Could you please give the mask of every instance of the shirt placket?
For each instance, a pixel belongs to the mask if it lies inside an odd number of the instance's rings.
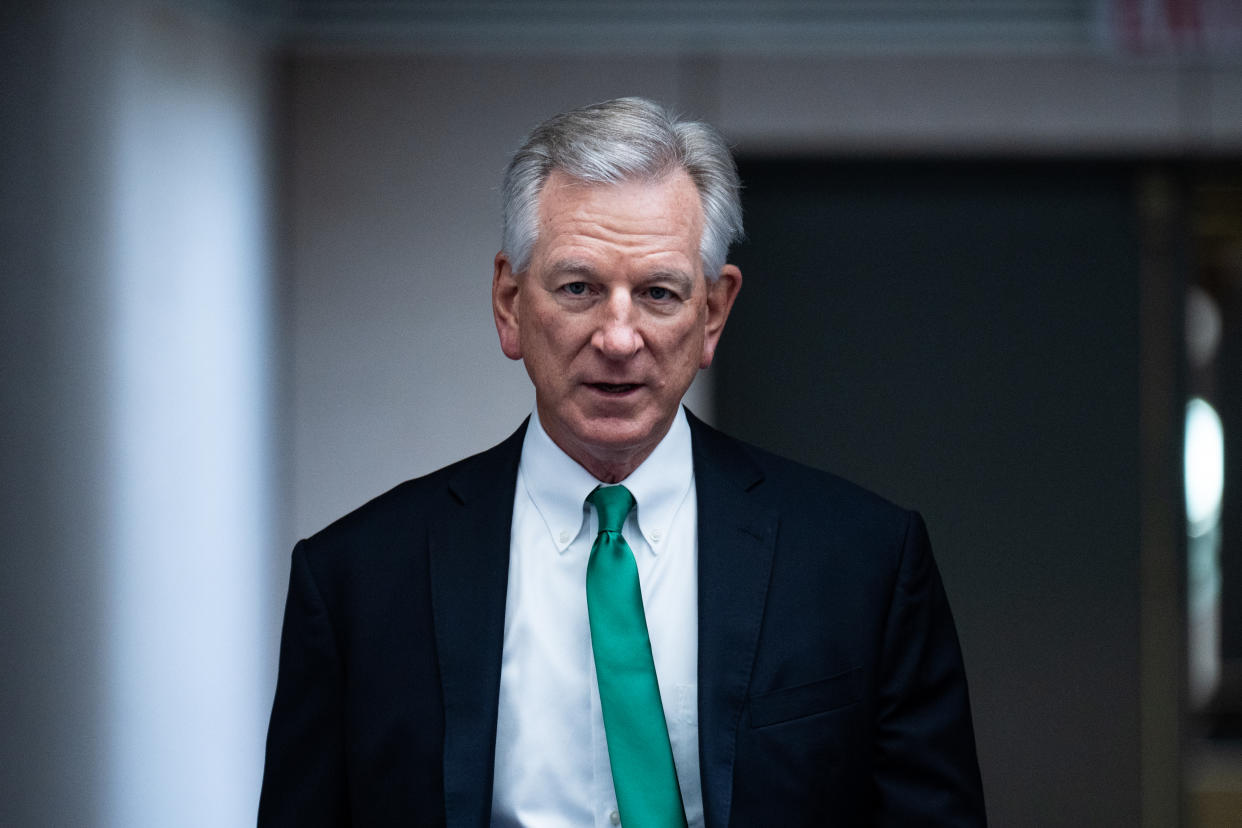
[[[598,684],[593,657],[589,661],[591,681],[591,744],[593,767],[593,811],[595,828],[613,828],[620,823],[607,748],[606,734],[604,728],[600,703]]]

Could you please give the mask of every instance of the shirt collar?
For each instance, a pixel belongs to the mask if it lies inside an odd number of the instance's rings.
[[[544,431],[536,410],[526,431],[519,468],[519,478],[544,522],[558,551],[563,553],[581,530],[586,514],[585,498],[600,482],[559,448]],[[669,431],[652,452],[622,483],[635,498],[639,529],[654,553],[658,554],[669,533],[674,517],[688,494],[693,477],[693,465],[690,429],[683,409],[679,408]]]

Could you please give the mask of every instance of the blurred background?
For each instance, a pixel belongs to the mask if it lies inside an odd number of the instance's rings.
[[[1242,222],[1242,7],[1234,0],[894,0],[719,2],[117,0],[5,3],[2,38],[2,455],[0,825],[229,826],[253,823],[291,545],[382,490],[503,439],[534,403],[523,368],[500,355],[491,321],[488,289],[499,236],[499,175],[527,129],[554,112],[616,95],[646,94],[720,126],[740,157],[749,240],[735,250],[746,284],[713,368],[691,389],[691,407],[735,435],[850,477],[926,514],[968,662],[988,811],[994,826],[1217,826],[1242,824]]]

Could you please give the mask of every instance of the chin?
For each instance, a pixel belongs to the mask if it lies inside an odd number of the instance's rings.
[[[583,424],[583,428],[575,429],[575,435],[583,445],[607,453],[622,452],[643,446],[652,441],[652,434],[655,429],[654,425],[644,420],[602,418]]]

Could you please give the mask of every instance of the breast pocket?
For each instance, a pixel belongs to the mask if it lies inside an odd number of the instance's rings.
[[[838,709],[861,700],[863,668],[856,668],[818,681],[793,687],[771,691],[752,697],[749,702],[749,719],[751,728],[759,728],[782,723]]]

